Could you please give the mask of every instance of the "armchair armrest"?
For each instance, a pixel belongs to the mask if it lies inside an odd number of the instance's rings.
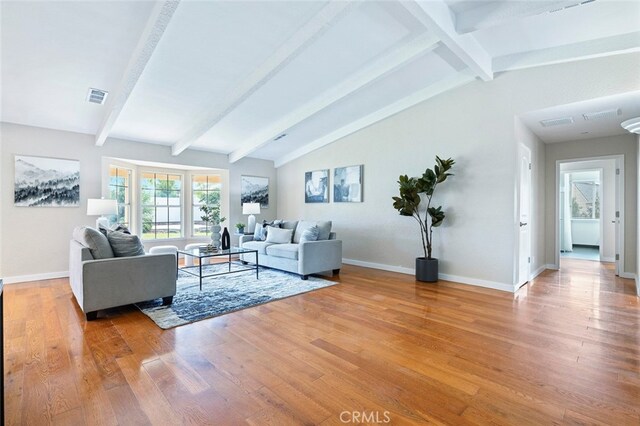
[[[150,255],[92,260],[82,262],[82,301],[79,301],[84,312],[90,312],[102,309],[149,300],[157,298],[173,296],[176,292],[177,267],[175,254]]]
[[[299,254],[298,273],[302,275],[306,275],[314,273],[333,270],[340,269],[342,264],[342,240],[322,240],[320,241],[307,241],[300,243],[299,250]]]

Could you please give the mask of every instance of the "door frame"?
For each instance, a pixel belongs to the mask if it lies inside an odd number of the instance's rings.
[[[619,259],[615,262],[616,275],[620,276],[624,276],[624,264],[625,254],[624,249],[625,245],[624,238],[625,220],[624,216],[625,202],[625,185],[624,154],[610,155],[592,157],[574,158],[570,159],[556,160],[555,181],[555,216],[554,227],[555,231],[554,246],[554,269],[560,269],[560,228],[559,224],[560,218],[560,189],[559,180],[561,175],[560,170],[560,165],[564,163],[568,163],[599,160],[615,160],[616,168],[620,170],[620,174],[616,175],[615,192],[615,201],[616,211],[620,211],[619,223],[616,228],[615,243],[615,254],[619,254]]]
[[[521,188],[521,181],[522,173],[521,166],[522,162],[520,160],[522,150],[528,151],[529,163],[533,164],[532,150],[523,143],[519,143],[517,154],[518,173],[516,195],[516,214],[514,226],[515,226],[517,238],[517,244],[516,246],[517,254],[515,258],[515,269],[516,273],[514,278],[515,286],[514,290],[516,290],[532,280],[531,262],[529,261],[528,273],[525,281],[520,283],[520,259],[521,255],[520,250],[520,224]],[[529,209],[528,216],[529,220],[528,224],[529,228],[529,259],[533,256],[532,248],[533,244],[532,223],[533,219],[532,215],[533,205],[533,189],[532,168],[530,165],[529,172]]]

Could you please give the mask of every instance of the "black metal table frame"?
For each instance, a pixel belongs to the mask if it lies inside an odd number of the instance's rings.
[[[182,271],[191,275],[199,277],[199,289],[202,290],[202,282],[203,278],[207,278],[217,276],[241,272],[250,271],[255,269],[256,275],[256,279],[259,279],[259,269],[258,250],[244,249],[234,252],[230,248],[226,254],[224,251],[218,252],[213,252],[204,254],[196,255],[192,251],[178,250],[178,253],[198,259],[199,264],[192,266],[185,266],[180,269],[179,262],[179,256],[176,256],[177,266],[177,271]],[[228,260],[221,263],[227,263],[229,267],[228,271],[205,275],[202,274],[202,260],[206,258],[225,257],[223,256],[228,256]],[[232,260],[232,256],[246,254],[250,254],[255,252],[255,267],[246,267],[242,269],[231,271]],[[198,268],[198,273],[190,271],[189,268]],[[245,265],[248,263],[240,260],[240,264]]]

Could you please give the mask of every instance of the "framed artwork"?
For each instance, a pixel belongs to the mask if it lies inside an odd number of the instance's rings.
[[[319,170],[307,172],[305,174],[305,203],[329,203],[329,169],[324,170]]]
[[[351,166],[336,168],[334,170],[333,202],[363,202],[363,165],[357,165],[355,166]]]
[[[246,176],[242,175],[241,178],[241,203],[260,203],[260,208],[265,209],[269,207],[269,177]]]
[[[15,155],[14,205],[30,207],[79,207],[80,201],[80,161],[74,160]]]

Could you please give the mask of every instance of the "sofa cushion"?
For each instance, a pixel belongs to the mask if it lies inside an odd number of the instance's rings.
[[[107,236],[109,242],[115,256],[119,257],[140,256],[145,254],[144,247],[141,242],[140,238],[136,235],[128,234],[121,231],[113,231],[109,230]]]
[[[294,234],[293,243],[299,243],[303,232],[308,229],[314,226],[317,226],[319,230],[318,240],[328,240],[330,233],[332,225],[332,221],[299,221]]]
[[[292,240],[293,230],[289,229],[284,229],[267,226],[267,235],[266,242],[271,243],[278,244],[282,244],[291,243]]]
[[[249,241],[242,244],[242,248],[253,250],[257,250],[259,254],[267,254],[266,252],[266,248],[274,244],[263,241]]]
[[[73,238],[81,244],[89,249],[94,259],[101,259],[112,258],[114,257],[114,253],[110,244],[106,236],[96,229],[89,227],[76,227],[73,233]]]
[[[293,244],[289,243],[287,244],[275,244],[270,246],[266,248],[266,254],[270,256],[286,258],[298,260],[298,254],[299,244]]]
[[[317,241],[319,236],[319,229],[317,225],[315,225],[303,231],[300,238],[300,242],[313,241]]]

